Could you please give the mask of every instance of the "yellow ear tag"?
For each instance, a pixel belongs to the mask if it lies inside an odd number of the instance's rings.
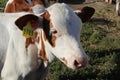
[[[32,38],[34,35],[34,29],[32,27],[31,23],[29,21],[23,28],[23,36],[26,38]]]

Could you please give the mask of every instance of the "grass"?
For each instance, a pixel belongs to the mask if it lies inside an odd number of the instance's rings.
[[[50,69],[50,70],[46,79],[47,80],[120,80],[120,75],[119,77],[120,71],[120,17],[114,15],[114,5],[108,5],[102,2],[102,4],[100,1],[100,4],[96,3],[88,4],[87,5],[93,6],[96,10],[96,11],[92,19],[88,22],[83,24],[83,28],[81,34],[81,39],[82,45],[85,51],[88,55],[90,59],[89,63],[87,66],[87,67],[79,69],[80,70],[73,70],[69,69],[62,63],[59,60],[55,59],[55,61],[51,64]],[[5,4],[7,0],[0,0],[0,11],[3,11]],[[73,6],[73,5],[71,6],[75,8],[77,8]],[[102,5],[101,7],[98,5]],[[78,8],[78,5],[77,6]]]
[[[6,2],[7,1],[9,0],[0,0],[0,12],[3,12]]]

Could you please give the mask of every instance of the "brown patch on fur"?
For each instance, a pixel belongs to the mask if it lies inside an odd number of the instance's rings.
[[[40,38],[38,36],[37,40],[38,44],[40,42]]]
[[[34,32],[34,37],[32,38],[28,38],[26,39],[26,43],[25,47],[28,48],[30,44],[35,44],[35,42],[38,42],[39,44],[40,40],[41,40],[41,46],[40,44],[41,48],[41,49],[38,55],[38,60],[42,58],[44,61],[45,62],[49,61],[48,60],[46,56],[45,47],[42,37],[42,34],[37,38],[38,33],[36,32]],[[41,38],[41,39],[40,39],[40,38]]]
[[[32,9],[30,8],[36,5],[42,5],[46,7],[48,6],[49,1],[47,2],[44,0],[32,0],[33,5],[31,6],[27,1],[23,0],[13,0],[13,2],[8,4],[5,8],[5,11],[3,11],[7,13],[16,12],[22,12],[20,11],[32,12],[33,13]]]
[[[39,0],[34,0],[32,1],[34,6],[39,4],[44,5],[43,1]]]
[[[46,56],[45,47],[42,37],[42,33],[40,37],[41,39],[41,48],[40,52],[38,56],[38,58],[39,60],[41,56],[42,57],[44,61],[44,62],[48,61],[47,57]]]
[[[50,28],[53,28],[53,25],[50,19]]]
[[[53,36],[52,34],[51,43],[52,41],[52,46],[55,47],[56,36]]]
[[[48,11],[45,12],[45,13],[40,16],[43,16],[46,20],[50,21],[50,15]]]
[[[31,39],[33,38],[27,38],[26,40],[26,44],[25,46],[27,49],[30,44],[34,44],[35,42]]]
[[[38,44],[40,41],[39,37],[37,37],[38,33],[36,32],[34,32],[34,39]]]
[[[4,12],[8,13],[15,12],[19,12],[24,11],[29,12],[33,12],[31,8],[30,9],[30,5],[25,2],[25,0],[13,0],[13,2],[8,4],[6,7]]]
[[[40,16],[43,16],[43,27],[44,25],[43,29],[46,35],[46,37],[49,42],[52,46],[53,47],[55,47],[55,44],[56,36],[55,36],[52,34],[50,34],[50,29],[53,28],[53,25],[51,21],[49,12],[47,11],[42,15]]]
[[[40,37],[37,38],[38,33],[36,32],[34,32],[34,37],[32,38],[27,38],[26,41],[26,47],[27,49],[30,44],[35,44],[35,42],[39,43],[39,39],[38,38]]]
[[[45,42],[47,39],[44,31],[44,38]]]

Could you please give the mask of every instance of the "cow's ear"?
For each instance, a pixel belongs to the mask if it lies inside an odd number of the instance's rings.
[[[92,17],[95,12],[95,9],[91,7],[86,6],[82,8],[80,8],[74,11],[78,17],[80,17],[83,23],[87,21]]]
[[[24,27],[28,25],[29,27],[29,25],[34,29],[36,29],[38,27],[37,24],[39,20],[39,17],[32,14],[28,14],[26,15],[25,15],[21,17],[18,18],[15,22],[15,23],[20,30],[23,30]]]

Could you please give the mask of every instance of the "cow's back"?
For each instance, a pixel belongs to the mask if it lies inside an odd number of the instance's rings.
[[[8,44],[9,40],[9,34],[7,29],[6,26],[5,26],[2,24],[0,24],[0,71],[1,73],[1,69],[2,69],[5,58]]]
[[[0,13],[0,74],[1,72],[1,71],[3,64],[4,63],[7,50],[10,36],[10,33],[13,33],[8,30],[13,27],[15,27],[11,25],[13,25],[13,21],[15,20],[15,16],[16,18],[19,14],[14,15],[16,14],[6,14]]]

